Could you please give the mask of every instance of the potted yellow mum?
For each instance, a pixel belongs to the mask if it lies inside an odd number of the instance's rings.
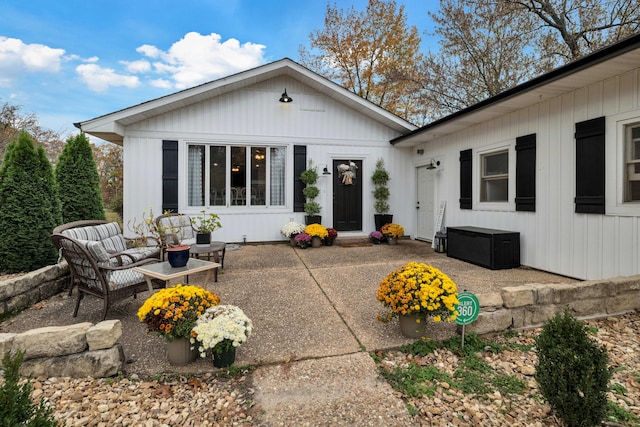
[[[194,360],[197,354],[191,350],[190,338],[195,337],[193,329],[198,319],[208,307],[219,305],[220,297],[214,293],[206,290],[202,287],[189,285],[185,286],[179,284],[173,287],[162,289],[150,296],[144,303],[137,313],[139,320],[146,323],[150,332],[156,332],[168,341],[167,353],[170,363],[177,365],[182,365]]]
[[[387,242],[391,245],[397,244],[399,239],[404,236],[404,228],[399,224],[394,223],[390,223],[382,226],[380,230],[383,235],[387,238]]]
[[[311,246],[315,248],[322,246],[322,240],[328,238],[328,232],[326,228],[320,224],[311,224],[306,226],[304,232],[310,236],[311,236],[312,240]]]
[[[446,274],[434,267],[423,263],[411,262],[386,276],[380,283],[377,294],[377,299],[391,312],[378,314],[378,320],[387,322],[398,315],[403,335],[415,338],[425,335],[424,327],[428,316],[435,322],[454,321],[458,314],[456,307],[458,303],[456,285]]]

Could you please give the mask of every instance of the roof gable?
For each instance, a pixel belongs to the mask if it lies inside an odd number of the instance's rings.
[[[193,104],[233,92],[282,75],[291,76],[328,97],[349,107],[363,115],[375,120],[402,134],[418,128],[403,119],[349,91],[343,87],[287,58],[281,60],[168,95],[76,124],[82,131],[117,144],[122,144],[126,126],[153,117],[179,109],[187,107]]]

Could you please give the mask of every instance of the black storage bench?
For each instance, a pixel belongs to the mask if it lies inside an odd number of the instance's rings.
[[[448,256],[485,267],[493,270],[515,268],[520,266],[520,256],[519,233],[508,231],[467,226],[460,227],[447,227],[448,246],[447,251]]]

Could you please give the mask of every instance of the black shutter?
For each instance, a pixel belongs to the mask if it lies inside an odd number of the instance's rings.
[[[166,211],[178,212],[178,141],[163,140],[162,150],[163,154],[162,171],[162,214]]]
[[[575,213],[586,213],[605,214],[605,117],[601,117],[576,124],[576,186]]]
[[[459,201],[460,205],[460,209],[472,209],[472,149],[471,149],[461,151],[459,159],[460,163],[460,197]]]
[[[515,196],[516,211],[528,211],[535,212],[536,180],[536,134],[532,134],[516,138],[516,198]]]
[[[294,212],[304,212],[304,208],[305,198],[303,192],[305,185],[300,178],[301,173],[306,169],[306,160],[307,147],[295,145],[294,148]]]

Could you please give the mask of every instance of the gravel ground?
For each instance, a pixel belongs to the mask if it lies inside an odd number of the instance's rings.
[[[296,361],[261,367],[252,372],[240,372],[235,378],[224,378],[214,374],[174,376],[159,378],[140,378],[135,375],[127,378],[97,379],[44,378],[33,380],[33,398],[44,398],[55,408],[55,417],[65,426],[378,426],[561,426],[560,422],[550,412],[548,405],[542,403],[533,375],[536,358],[533,352],[505,351],[499,354],[485,353],[481,357],[497,371],[516,376],[529,385],[524,395],[502,395],[497,392],[482,396],[466,395],[444,383],[437,384],[434,396],[410,397],[391,389],[388,383],[372,373],[376,367],[372,357],[365,352],[341,356]],[[610,385],[619,384],[607,397],[640,420],[640,361],[637,355],[640,350],[640,314],[636,312],[621,317],[587,321],[589,325],[597,328],[596,340],[607,347],[611,367],[616,371]],[[412,357],[396,351],[381,353],[382,359],[377,366],[387,370],[413,362],[421,366],[432,365],[452,376],[460,359],[448,350],[440,350],[425,357]],[[539,329],[524,332],[508,341],[530,345]],[[640,421],[618,425],[639,426]],[[504,342],[505,337],[497,336],[493,340]]]
[[[240,372],[230,380],[203,359],[179,369],[168,366],[160,337],[146,334],[145,327],[134,316],[142,298],[120,302],[109,313],[124,322],[122,341],[128,361],[122,376],[108,379],[39,378],[33,381],[35,398],[45,398],[54,408],[56,417],[65,426],[413,426],[417,425],[538,426],[560,426],[539,397],[533,378],[534,354],[515,351],[482,355],[488,363],[507,373],[519,376],[530,385],[524,396],[465,396],[441,383],[432,397],[411,398],[396,391],[376,372],[379,367],[387,368],[410,361],[407,356],[390,350],[410,341],[401,337],[396,324],[381,325],[374,318],[380,307],[373,297],[380,278],[407,261],[420,259],[447,271],[460,287],[479,294],[522,283],[566,283],[572,280],[525,268],[494,272],[434,253],[428,245],[407,240],[397,246],[328,247],[302,251],[282,245],[255,245],[228,252],[219,282],[205,284],[229,303],[240,305],[251,317],[256,328],[249,342],[241,347],[234,367]],[[610,394],[619,405],[640,418],[640,365],[638,361],[640,314],[634,313],[623,317],[590,321],[599,331],[597,339],[607,346],[612,366],[618,368],[614,381],[621,384],[627,395]],[[91,321],[100,313],[100,302],[88,298],[83,301],[78,318],[71,318],[73,299],[62,293],[0,323],[0,332],[21,332],[35,327]],[[442,371],[453,372],[458,364],[457,356],[443,351],[414,361],[420,364],[432,364]],[[529,344],[535,331],[530,331],[516,340]],[[378,350],[382,360],[377,364],[368,352]],[[240,371],[239,366],[252,365],[253,370]]]
[[[527,384],[528,388],[523,395],[502,395],[497,391],[491,394],[479,396],[466,395],[444,383],[436,384],[436,391],[433,396],[416,398],[401,396],[416,412],[412,425],[433,426],[562,426],[561,422],[551,413],[548,405],[543,403],[534,376],[537,357],[533,351],[505,351],[497,354],[487,352],[482,354],[483,360],[498,372],[515,376]],[[606,347],[609,358],[609,366],[615,370],[609,387],[616,385],[615,390],[608,393],[608,399],[636,417],[636,421],[630,421],[624,424],[609,424],[640,426],[640,361],[638,357],[640,349],[640,316],[638,312],[620,317],[588,321],[588,325],[596,327],[598,333],[594,337],[599,344]],[[423,357],[413,357],[400,353],[389,353],[380,364],[384,369],[391,370],[396,366],[407,366],[410,361],[420,366],[432,365],[453,377],[461,359],[449,350],[440,350]],[[509,343],[532,344],[540,328],[521,333],[520,337],[510,338]],[[492,340],[504,343],[504,336],[496,336]]]

